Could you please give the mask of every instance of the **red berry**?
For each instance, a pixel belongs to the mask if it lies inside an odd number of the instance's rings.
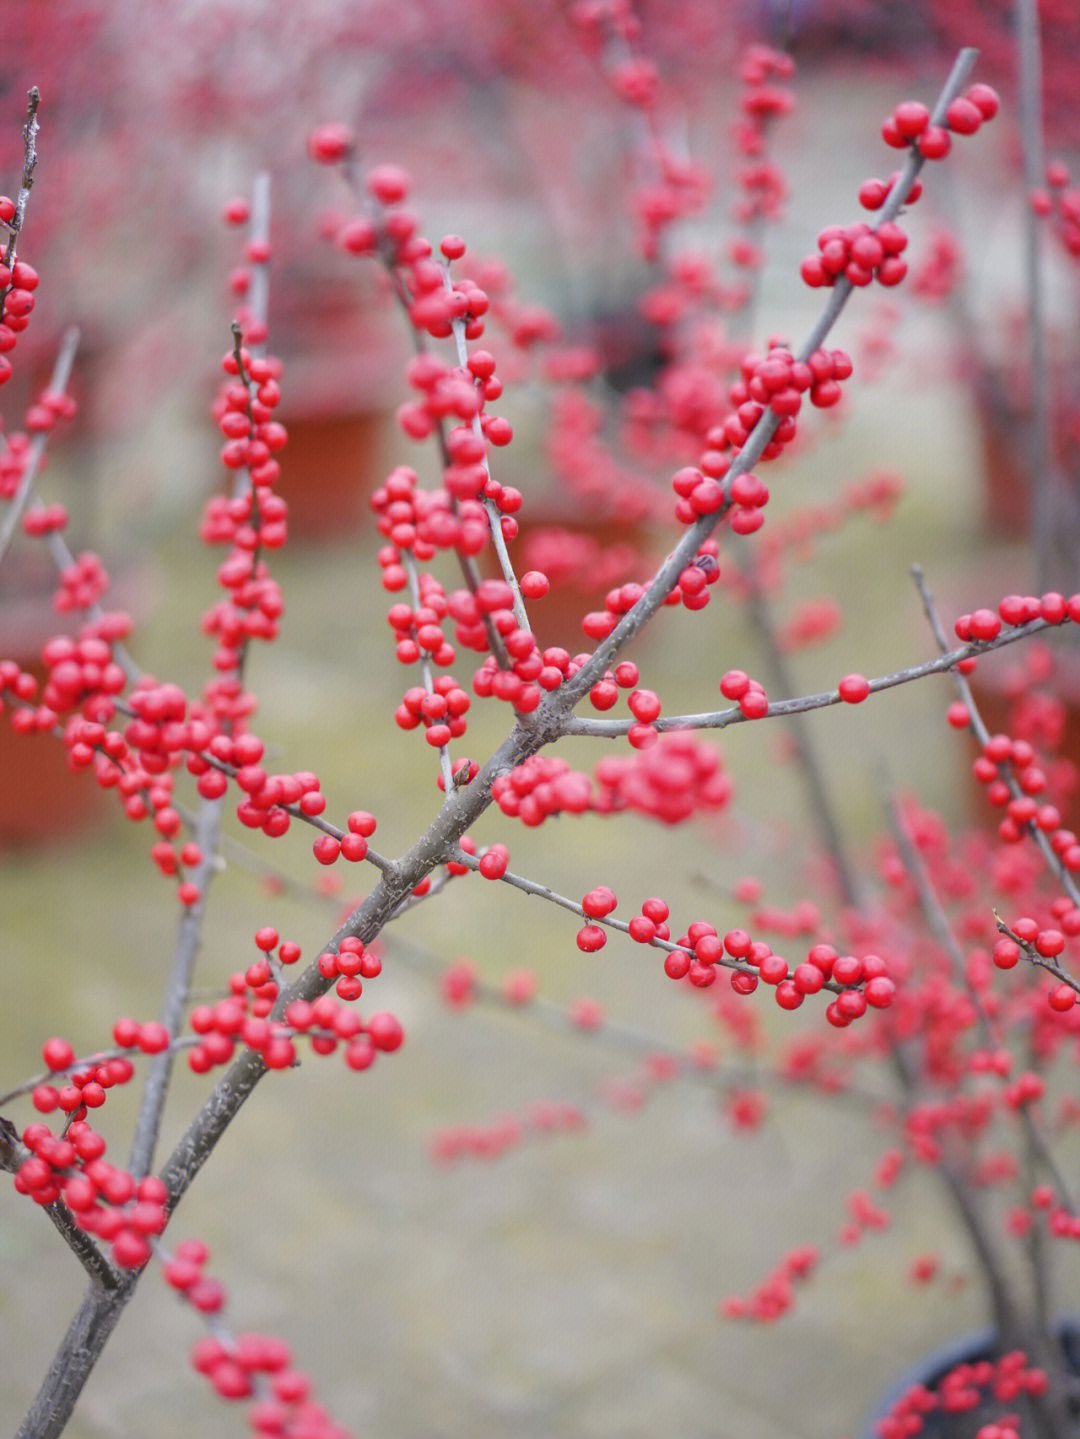
[[[605,886],[599,886],[585,895],[581,906],[586,916],[594,918],[602,917],[614,911],[617,905],[617,900],[613,891]]]
[[[866,678],[858,674],[851,674],[844,677],[838,685],[838,694],[845,703],[856,704],[863,702],[868,696],[870,692],[870,684]]]
[[[404,1041],[404,1031],[396,1016],[388,1012],[377,1012],[370,1017],[365,1026],[366,1031],[372,1045],[377,1049],[384,1052],[392,1052],[398,1049]]]
[[[930,118],[928,108],[920,102],[906,101],[898,105],[894,111],[892,120],[897,133],[907,139],[913,139],[919,136],[927,127]]]
[[[949,129],[956,133],[966,135],[975,133],[983,122],[983,114],[978,105],[968,98],[960,97],[951,101],[946,113],[946,123]]]
[[[381,203],[385,205],[397,204],[405,198],[409,189],[409,177],[406,171],[395,165],[380,165],[370,172],[367,178],[367,189]]]
[[[586,953],[593,953],[605,946],[607,937],[603,928],[596,925],[585,925],[577,934],[576,941],[579,948]]]
[[[307,145],[310,158],[322,163],[334,163],[346,157],[352,150],[355,138],[350,128],[340,123],[330,122],[319,127],[309,135]]]
[[[69,1042],[59,1037],[53,1037],[46,1041],[42,1049],[42,1056],[47,1067],[53,1071],[63,1070],[71,1066],[75,1061],[76,1056],[73,1048]]]
[[[341,851],[341,842],[333,835],[323,834],[313,843],[313,852],[316,859],[320,864],[327,865],[333,864],[337,859]]]
[[[969,88],[966,98],[977,107],[984,121],[991,119],[997,114],[1000,104],[1000,99],[996,91],[987,84],[977,83]]]

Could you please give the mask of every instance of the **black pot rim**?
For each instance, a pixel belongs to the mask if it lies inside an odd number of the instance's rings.
[[[879,1439],[877,1424],[913,1386],[919,1384],[934,1389],[948,1373],[959,1365],[995,1357],[1001,1348],[996,1329],[988,1328],[967,1335],[930,1353],[906,1372],[875,1405],[872,1414],[861,1431],[860,1439]],[[1054,1330],[1071,1353],[1070,1358],[1080,1371],[1080,1318],[1059,1321]]]

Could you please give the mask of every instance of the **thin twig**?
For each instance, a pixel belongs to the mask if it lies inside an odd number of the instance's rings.
[[[23,128],[24,160],[19,194],[16,203],[15,213],[8,225],[9,237],[3,263],[10,269],[15,259],[17,241],[25,220],[26,210],[34,180],[34,172],[37,161],[36,141],[39,129],[37,114],[41,96],[37,87],[33,86],[28,93],[27,118]]]
[[[27,456],[19,486],[6,511],[0,527],[0,561],[1,563],[17,531],[26,508],[33,497],[38,475],[49,440],[49,431],[42,430],[35,434]],[[69,383],[75,355],[81,335],[77,327],[72,326],[65,332],[48,385],[49,391],[59,395],[65,392]]]
[[[760,716],[748,717],[737,707],[720,711],[691,715],[662,716],[651,724],[658,731],[698,729],[722,729],[735,724],[789,716],[845,703],[837,689],[769,703],[767,710]],[[1050,627],[1047,621],[1041,619],[1004,631],[994,640],[973,642],[944,653],[936,659],[922,662],[868,681],[871,694],[952,670],[962,661],[1013,644]],[[605,720],[574,717],[565,723],[564,733],[609,738],[625,735],[635,725],[635,720]]]
[[[1048,867],[1074,904],[1080,908],[1080,887],[1053,849],[1048,836],[1034,823],[1029,822],[1025,827]],[[970,685],[963,673],[957,670],[953,674],[954,684],[969,714],[969,728],[981,746],[985,746],[991,736],[973,697]],[[947,649],[947,640],[922,568],[916,564],[911,567],[912,578],[919,592],[927,618],[936,641],[942,650]],[[1003,764],[998,767],[1009,787],[1012,798],[1021,798],[1022,792],[1011,765]],[[998,641],[990,642],[990,647],[997,648]],[[1033,621],[1032,626],[1040,626],[1042,621]]]

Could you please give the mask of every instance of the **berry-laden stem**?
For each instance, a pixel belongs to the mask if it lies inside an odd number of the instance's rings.
[[[18,530],[26,507],[33,495],[37,477],[49,438],[48,431],[42,431],[35,436],[17,492],[9,504],[0,527],[0,562],[2,562],[14,536]],[[49,391],[58,394],[64,393],[69,382],[80,337],[78,327],[70,327],[65,334],[49,382]],[[72,558],[69,553],[67,563]]]
[[[566,731],[566,715],[602,676],[620,650],[640,631],[662,605],[683,572],[728,511],[733,480],[751,471],[772,439],[781,420],[770,408],[761,416],[721,482],[726,502],[716,513],[698,518],[660,567],[638,602],[628,611],[580,670],[542,703],[535,715],[538,728],[555,736]],[[835,284],[824,310],[794,358],[804,363],[821,347],[843,309],[854,287],[845,276]],[[962,48],[932,112],[933,124],[940,124],[950,103],[968,80],[979,53],[975,48]],[[881,213],[882,222],[893,220],[900,211],[925,161],[917,149],[913,147]]]
[[[424,834],[396,861],[367,856],[382,871],[372,891],[323,947],[335,951],[350,936],[369,945],[411,902],[417,886],[442,863],[464,863],[459,841],[491,804],[493,782],[566,732],[610,736],[625,733],[630,723],[574,720],[572,711],[623,647],[655,614],[730,505],[732,480],[749,472],[776,432],[778,419],[771,411],[762,416],[725,479],[723,508],[695,523],[660,568],[641,599],[571,680],[550,696],[533,716],[522,718],[469,784],[459,789],[450,779],[448,755],[443,751],[444,802]],[[95,1362],[139,1280],[141,1270],[118,1271],[97,1274],[69,1329],[19,1436],[59,1435]],[[249,1047],[217,1083],[162,1169],[169,1195],[168,1208],[173,1210],[268,1067],[261,1054]],[[1028,1338],[1026,1309],[1010,1293],[987,1220],[957,1154],[950,1146],[941,1170],[979,1256],[1004,1339],[1047,1354],[1047,1335]],[[174,1034],[187,1001],[191,970],[200,941],[201,901],[184,915],[166,1000],[167,1028]],[[1037,633],[1048,621],[1015,627],[997,641],[971,643],[929,662],[869,683],[857,677],[864,693],[951,669],[962,660]],[[132,1166],[139,1175],[150,1168],[168,1077],[168,1061],[153,1069],[161,1078],[147,1087],[135,1138]],[[279,995],[270,1017],[280,1019],[292,1003],[324,995],[333,983],[315,964]],[[817,351],[852,290],[850,281],[841,280],[799,358]],[[797,716],[809,710],[852,700],[841,683],[840,690],[781,702],[768,708],[769,715]],[[664,717],[654,729],[719,728],[747,717],[733,710],[702,716]],[[207,882],[218,852],[217,807],[209,804],[201,813],[197,835],[206,858]],[[882,219],[898,214],[922,162],[913,149],[900,181],[895,185]],[[934,111],[939,118],[970,72],[975,52],[964,51]],[[583,907],[539,884],[506,874],[506,882],[580,914]],[[899,1047],[893,1058],[910,1099],[917,1099],[921,1078]],[[497,515],[492,513],[492,536],[508,583],[519,593],[501,539]],[[1039,1430],[1049,1439],[1065,1432],[1052,1417]],[[311,822],[331,833],[329,824],[312,816]],[[465,334],[456,330],[460,359]],[[611,927],[625,931],[630,926],[611,920]],[[524,609],[514,614],[525,629]]]
[[[1052,848],[1048,838],[1038,826],[1029,824],[1026,828],[1048,867],[1075,905],[1080,906],[1080,891],[1072,874],[1068,871]],[[927,619],[939,649],[946,653],[948,642],[933,598],[920,565],[911,566],[912,577],[920,596]],[[953,669],[953,679],[961,699],[968,710],[970,727],[978,742],[984,746],[989,738],[989,731],[981,717],[965,675],[959,670]],[[1022,793],[1010,766],[1007,781],[1014,799]]]
[[[943,653],[936,659],[919,663],[867,681],[869,695],[925,678],[932,674],[952,672],[960,662],[1023,640],[1050,627],[1049,622],[1039,619],[1003,632],[993,640],[972,642],[950,651],[942,637]],[[769,703],[768,708],[752,720],[737,707],[714,712],[660,717],[652,723],[657,731],[700,729],[722,729],[735,724],[787,717],[845,703],[840,691],[832,690]],[[606,720],[574,717],[566,721],[563,733],[609,738],[627,734],[634,724],[633,720]]]
[[[383,877],[325,947],[333,949],[348,935],[370,943],[419,882],[439,864],[455,857],[459,840],[491,804],[491,786],[498,775],[509,772],[569,727],[565,716],[596,681],[623,645],[649,621],[720,518],[706,515],[694,525],[658,571],[649,589],[578,673],[543,704],[527,726],[520,722],[465,789],[453,789],[425,834]],[[170,1191],[170,1207],[175,1207],[231,1121],[266,1070],[260,1057],[252,1051],[238,1059],[216,1086],[160,1173]],[[727,486],[738,473],[748,473],[772,437],[779,419],[769,411],[758,423],[724,481]],[[820,347],[853,287],[844,282],[836,286],[824,312],[799,355],[804,359]],[[313,964],[278,1000],[272,1015],[277,1018],[294,999],[312,999],[328,990],[332,981],[324,978]],[[934,111],[942,111],[964,84],[976,59],[975,50],[962,50]],[[914,153],[892,195],[893,214],[899,209],[922,162]],[[948,657],[925,666],[927,673],[949,668],[956,660]]]
[[[189,877],[200,895],[194,904],[181,907],[177,938],[160,1018],[173,1042],[182,1029],[202,939],[207,892],[218,870],[224,797],[202,801],[192,829],[202,857]],[[141,1098],[127,1167],[136,1178],[144,1177],[152,1167],[175,1061],[175,1050],[172,1043],[153,1058]],[[270,226],[270,176],[263,171],[254,179],[251,232],[252,241],[268,241]],[[268,265],[256,264],[250,310],[255,321],[265,326],[269,306]],[[241,377],[251,393],[252,385],[243,374],[240,328],[234,324],[234,348]],[[250,641],[245,635],[234,672],[236,679],[241,680]],[[250,479],[246,470],[237,473],[234,493],[239,494]]]

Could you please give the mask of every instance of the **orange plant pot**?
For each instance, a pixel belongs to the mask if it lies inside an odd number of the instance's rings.
[[[370,496],[384,477],[382,469],[388,449],[389,418],[381,411],[365,411],[352,414],[303,415],[283,418],[290,438],[280,454],[281,476],[274,489],[288,502],[290,535],[294,538],[320,541],[359,530],[370,518]]]

